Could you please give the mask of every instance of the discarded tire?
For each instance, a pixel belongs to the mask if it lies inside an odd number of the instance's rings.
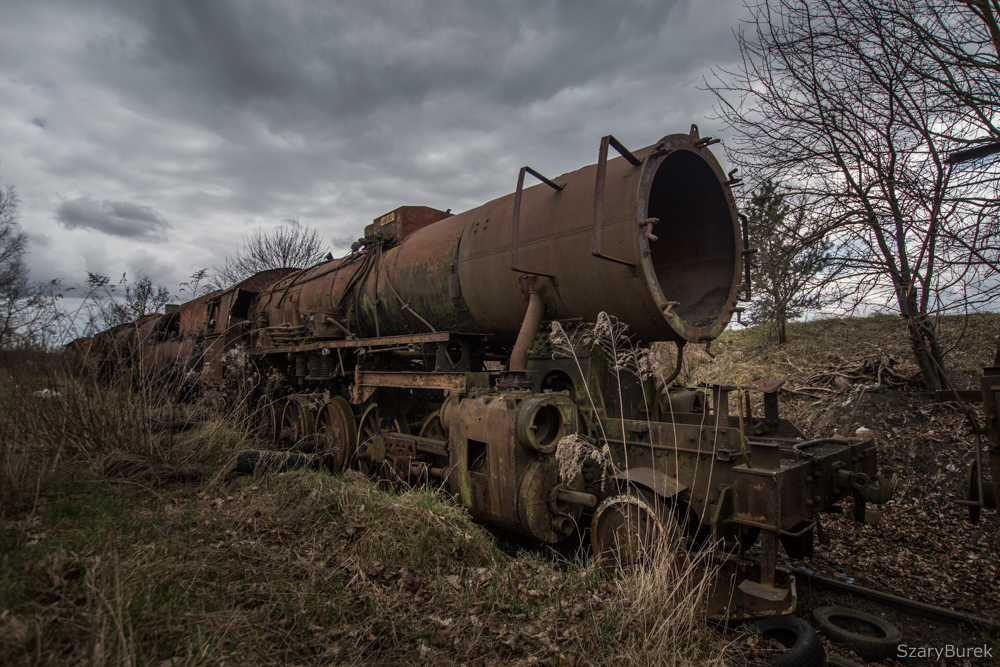
[[[818,608],[813,611],[814,625],[833,643],[851,650],[866,661],[876,661],[896,654],[898,645],[902,642],[902,635],[896,627],[884,619],[861,611],[843,607],[828,606]],[[847,624],[857,625],[863,630],[880,636],[863,635],[841,627]]]
[[[304,468],[318,470],[324,467],[324,457],[291,452],[261,451],[244,451],[238,453],[235,468],[235,472],[242,474],[251,474],[267,472],[285,472]]]
[[[739,641],[756,636],[771,637],[787,648],[785,652],[757,665],[765,665],[777,667],[822,667],[827,665],[827,656],[820,639],[809,623],[802,619],[794,617],[774,617],[744,627],[735,640]]]

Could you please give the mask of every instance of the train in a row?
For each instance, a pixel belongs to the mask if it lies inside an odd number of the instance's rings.
[[[349,255],[304,269],[272,269],[168,311],[100,334],[86,344],[97,365],[139,358],[155,366],[196,370],[202,384],[222,383],[228,358],[245,354],[260,371],[263,424],[274,449],[319,455],[334,472],[352,466],[386,481],[439,484],[478,521],[523,539],[555,546],[584,540],[607,569],[636,566],[654,550],[711,549],[723,570],[705,609],[712,616],[741,617],[785,613],[795,607],[794,582],[780,563],[781,550],[795,559],[811,552],[822,512],[853,496],[854,518],[871,522],[879,515],[867,505],[887,501],[891,489],[876,473],[876,446],[870,438],[836,437],[808,439],[778,412],[780,382],[763,380],[752,388],[710,383],[688,388],[673,386],[686,344],[711,346],[749,295],[749,243],[730,188],[739,180],[726,174],[708,147],[717,142],[692,128],[632,152],[611,136],[602,138],[597,163],[551,179],[528,167],[521,169],[514,192],[460,214],[406,205],[375,219]],[[653,342],[676,347],[675,370],[669,378],[649,371],[647,352]]]

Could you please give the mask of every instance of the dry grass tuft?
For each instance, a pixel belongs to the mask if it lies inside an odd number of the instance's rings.
[[[701,602],[706,596],[716,573],[712,566],[708,552],[681,556],[661,550],[653,554],[647,566],[636,568],[614,581],[616,592],[613,608],[624,645],[628,647],[620,656],[620,662],[627,665],[677,667],[691,665],[727,665],[719,648],[719,636],[707,627],[701,611]]]

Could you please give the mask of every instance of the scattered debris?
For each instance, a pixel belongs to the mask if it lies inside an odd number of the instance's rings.
[[[50,398],[57,398],[62,396],[61,392],[47,388],[39,390],[32,393],[33,397],[49,399]]]

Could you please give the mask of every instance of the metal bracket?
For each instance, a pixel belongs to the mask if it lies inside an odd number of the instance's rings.
[[[530,167],[526,166],[520,170],[513,206],[511,229],[511,270],[516,272],[529,273],[549,277],[555,279],[554,275],[518,268],[518,248],[519,216],[524,178],[526,172],[531,174],[541,181],[555,190],[560,191],[564,188],[565,184],[560,185],[555,183]]]
[[[727,174],[727,178],[726,185],[731,188],[736,186],[742,184],[743,178],[735,176],[735,175],[739,168],[734,168]]]
[[[633,267],[637,266],[637,262],[624,260],[603,254],[601,249],[602,243],[601,237],[603,220],[603,191],[606,179],[607,157],[609,145],[614,147],[628,162],[637,167],[643,163],[636,157],[615,138],[611,134],[602,138],[600,147],[595,188],[594,214],[592,230],[592,256]]]

